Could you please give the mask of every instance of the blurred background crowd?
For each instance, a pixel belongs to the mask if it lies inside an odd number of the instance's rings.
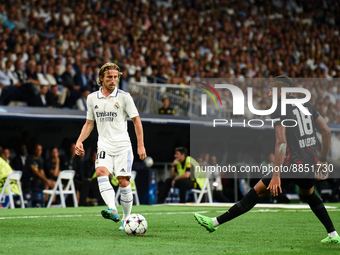
[[[246,78],[269,78],[283,74],[295,78],[320,78],[320,82],[312,83],[306,87],[313,93],[311,101],[327,123],[340,123],[340,69],[340,42],[339,38],[340,12],[340,2],[333,0],[317,0],[313,1],[291,0],[256,0],[238,1],[216,0],[212,1],[196,0],[181,1],[177,0],[158,1],[152,0],[103,1],[91,0],[78,1],[72,0],[51,1],[20,0],[7,0],[0,3],[0,85],[1,91],[0,104],[7,105],[12,101],[19,101],[31,106],[64,107],[86,110],[85,100],[87,95],[98,88],[96,83],[98,68],[104,63],[110,61],[120,64],[123,74],[120,81],[120,88],[129,91],[129,84],[137,82],[189,85],[192,78],[235,78],[241,81]],[[260,90],[256,95],[259,108],[270,109],[270,103]],[[226,93],[226,99],[232,97]]]

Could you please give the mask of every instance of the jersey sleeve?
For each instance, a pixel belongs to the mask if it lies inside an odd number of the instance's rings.
[[[135,118],[133,117],[139,116],[139,114],[134,102],[130,94],[128,94],[125,98],[125,111],[130,118]]]
[[[319,117],[319,114],[316,110],[312,105],[312,104],[309,103],[310,107],[308,108],[311,109],[311,113],[314,121]]]
[[[94,116],[94,110],[93,106],[92,97],[88,96],[87,99],[86,103],[87,105],[87,110],[86,119],[90,120],[94,120],[95,119]]]

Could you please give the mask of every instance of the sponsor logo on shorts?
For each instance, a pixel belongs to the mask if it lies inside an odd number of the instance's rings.
[[[122,172],[126,172],[124,168],[123,168],[119,171]]]

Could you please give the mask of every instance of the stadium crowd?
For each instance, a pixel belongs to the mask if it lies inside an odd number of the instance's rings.
[[[118,63],[123,72],[120,82],[120,88],[129,91],[130,83],[141,82],[189,85],[192,78],[226,78],[243,82],[246,78],[270,78],[283,74],[295,78],[305,78],[298,84],[312,91],[311,102],[327,123],[340,124],[340,2],[333,0],[317,0],[313,1],[293,0],[252,0],[240,1],[218,0],[207,1],[201,0],[166,0],[162,1],[146,0],[111,1],[86,0],[81,2],[74,0],[40,0],[9,0],[0,2],[0,105],[7,105],[14,101],[23,101],[29,106],[35,106],[55,108],[66,108],[86,110],[86,98],[89,93],[98,89],[97,81],[98,67],[109,61]],[[266,90],[254,90],[254,101],[258,108],[267,109],[271,106]],[[221,91],[222,101],[231,102],[231,94],[226,91]],[[46,176],[47,180],[41,179],[44,185],[51,187],[51,180]],[[9,150],[5,148],[3,156],[8,159]],[[90,173],[87,177],[78,176],[80,181],[90,178]],[[34,148],[29,151],[34,158]],[[185,99],[188,95],[182,94]]]
[[[97,89],[96,83],[98,66],[107,61],[117,62],[123,69],[123,75],[120,82],[121,89],[129,90],[129,81],[134,82],[139,81],[188,85],[193,77],[206,78],[220,77],[237,79],[271,77],[284,74],[294,78],[319,78],[323,80],[308,87],[313,95],[311,100],[327,123],[340,123],[340,86],[337,78],[340,78],[339,16],[340,8],[338,1],[328,0],[307,1],[293,0],[205,1],[201,0],[183,1],[178,0],[156,1],[152,0],[108,1],[85,0],[80,3],[76,1],[43,1],[13,0],[0,3],[0,85],[2,92],[0,103],[6,105],[13,100],[21,100],[32,106],[63,107],[85,109],[84,102],[88,93]],[[263,109],[270,107],[269,103],[259,90],[258,104]],[[226,100],[230,99],[230,95],[226,95]]]

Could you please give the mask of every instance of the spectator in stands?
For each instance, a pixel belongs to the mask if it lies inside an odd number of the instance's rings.
[[[72,64],[70,63],[66,65],[66,69],[64,73],[62,74],[63,84],[66,88],[67,87],[70,92],[70,96],[67,101],[67,106],[71,108],[75,105],[76,101],[80,96],[81,94],[79,85],[75,84],[72,73]]]
[[[43,149],[41,144],[36,144],[33,151],[32,156],[31,154],[32,159],[30,167],[31,171],[33,174],[33,182],[35,183],[35,187],[32,187],[35,191],[42,192],[43,189],[53,189],[55,185],[55,181],[53,180],[49,180],[46,176],[44,170],[44,161],[41,156],[42,154]],[[44,197],[46,198],[45,201],[49,197]]]
[[[54,15],[53,20],[59,25],[57,31],[45,30],[44,21],[32,17],[38,3],[31,2],[32,16],[27,15],[27,10],[21,11],[21,15],[14,15],[11,23],[20,26],[27,24],[27,31],[22,33],[16,28],[4,27],[0,32],[0,59],[4,64],[9,58],[12,62],[22,57],[22,62],[37,61],[42,65],[50,64],[61,65],[61,73],[65,64],[71,64],[74,57],[72,73],[82,64],[88,64],[92,68],[96,68],[99,58],[113,58],[127,68],[133,76],[139,68],[144,69],[149,82],[165,83],[171,80],[177,84],[188,84],[190,78],[195,77],[200,78],[222,76],[241,79],[248,78],[272,77],[283,74],[293,77],[316,78],[326,78],[324,86],[328,89],[332,78],[340,78],[337,61],[340,53],[338,44],[330,43],[337,40],[339,21],[329,16],[336,17],[337,9],[329,5],[318,8],[318,3],[312,9],[307,2],[303,2],[297,7],[289,2],[286,8],[280,8],[280,14],[272,15],[272,10],[276,8],[276,1],[269,2],[263,10],[259,1],[246,1],[246,4],[233,3],[220,2],[216,5],[206,4],[207,12],[201,13],[201,4],[177,2],[165,7],[150,5],[154,8],[145,8],[151,1],[138,1],[133,7],[136,14],[145,16],[145,24],[127,29],[125,25],[129,24],[132,5],[117,5],[114,10],[121,13],[118,18],[119,26],[114,23],[116,19],[106,19],[103,25],[96,15],[96,5],[76,7],[69,3],[61,7],[57,4],[54,8],[62,10]],[[85,17],[80,27],[76,26],[73,18],[78,13],[89,13],[93,13]],[[106,32],[108,27],[117,27],[115,33],[124,33],[125,37],[119,38]],[[308,38],[308,43],[297,40],[294,33],[302,34],[304,38]],[[198,15],[202,15],[203,23],[199,22],[192,24],[186,20],[195,20]],[[12,12],[9,5],[2,5],[5,13]],[[49,6],[42,6],[41,11],[49,13]],[[214,15],[213,9],[228,10]],[[313,15],[315,9],[321,10],[319,16]],[[327,112],[330,120],[334,122],[331,112]],[[334,97],[339,98],[339,92],[333,91]],[[332,104],[335,105],[333,96],[329,96]],[[68,11],[68,15],[62,11],[65,7]],[[157,18],[160,12],[164,19]],[[243,19],[238,19],[241,12]],[[95,37],[99,33],[103,37]],[[26,36],[28,43],[24,44]],[[56,46],[56,40],[61,44]],[[49,55],[46,61],[46,51]],[[297,20],[304,20],[300,24]],[[256,10],[254,13],[247,10]]]
[[[50,101],[50,106],[54,108],[60,108],[62,107],[64,102],[65,102],[66,95],[63,95],[63,91],[62,90],[59,94],[58,87],[58,85],[56,85],[54,85],[50,87],[50,91],[48,93]],[[59,85],[59,86],[63,89],[62,85]]]
[[[87,96],[91,93],[87,88],[83,88],[82,90],[82,94],[80,98],[76,101],[76,109],[83,111],[87,111],[87,106],[86,102]]]
[[[20,97],[20,91],[18,87],[13,84],[11,72],[9,68],[12,65],[10,60],[8,60],[5,67],[0,66],[0,105],[7,105],[11,102],[9,101],[15,100],[19,95]],[[1,61],[0,64],[1,66]]]
[[[171,187],[178,188],[180,191],[180,203],[186,203],[186,191],[195,188],[202,188],[205,180],[204,178],[197,178],[192,179],[190,176],[190,171],[195,171],[195,167],[199,165],[196,160],[189,156],[186,148],[182,147],[175,148],[174,160],[172,164],[170,176],[165,182],[159,195],[159,203],[164,203],[165,200]]]
[[[61,75],[60,74],[60,65],[55,65],[54,70],[54,71],[53,75],[55,79],[57,84],[65,86],[64,83],[65,85],[65,83]]]
[[[39,94],[39,89],[40,83],[36,70],[36,64],[34,60],[30,60],[28,63],[28,66],[26,72],[27,78],[31,84],[32,84],[36,95]]]
[[[91,66],[87,66],[86,68],[86,72],[87,86],[90,90],[92,92],[97,91],[99,89],[98,85],[96,81],[96,77],[94,73],[93,72],[93,68]]]
[[[45,174],[48,179],[56,181],[59,175],[60,171],[60,164],[59,151],[57,147],[54,146],[50,148],[49,153],[49,158],[46,159],[44,167]]]
[[[38,79],[41,85],[49,85],[49,83],[45,76],[43,72],[42,67],[41,65],[37,65],[36,67],[36,71]]]
[[[122,74],[120,78],[119,84],[119,88],[123,90],[128,92],[129,90],[129,80],[128,73],[127,69],[123,69],[122,72]],[[134,92],[133,90],[132,92]]]
[[[49,65],[47,68],[47,72],[45,76],[47,81],[48,81],[48,84],[52,86],[57,85],[57,81],[54,75],[54,67],[53,65]]]
[[[63,155],[60,159],[60,167],[61,171],[64,170],[73,170],[76,172],[74,178],[75,187],[77,191],[77,197],[79,203],[79,192],[82,187],[83,183],[82,182],[82,172],[81,170],[82,158],[75,154],[75,144],[73,141],[69,146],[67,150],[65,155]]]
[[[40,93],[29,100],[28,105],[29,103],[29,106],[54,108],[53,107],[53,103],[55,101],[52,99],[52,95],[48,92],[49,86],[47,85],[40,85]]]
[[[137,68],[136,72],[135,72],[134,76],[130,77],[130,80],[128,80],[132,83],[138,82],[147,83],[148,81],[147,82],[147,77],[143,76],[141,72],[140,68]]]
[[[0,186],[0,192],[2,192],[3,185],[5,182],[8,175],[13,172],[13,170],[9,164],[4,160],[0,157],[0,181],[1,179]],[[17,185],[17,183],[13,182],[14,183],[10,182],[12,183],[10,184],[12,192],[16,194],[19,194],[19,189]]]
[[[90,89],[88,87],[88,82],[86,74],[86,66],[85,64],[81,64],[79,68],[79,70],[76,74],[74,78],[74,82],[79,86],[80,86],[80,90],[86,89]]]
[[[169,105],[169,100],[167,96],[163,96],[162,98],[163,106],[158,110],[158,114],[174,115],[175,113],[175,112]]]
[[[10,164],[10,159],[11,155],[10,157],[10,152],[9,148],[3,148],[2,151],[2,153],[0,154],[3,159],[9,164]]]
[[[31,171],[30,167],[32,163],[32,159],[27,153],[27,148],[25,144],[20,144],[17,148],[16,152],[16,156],[11,160],[11,167],[15,170],[19,170],[23,172],[21,179],[22,185],[22,190],[24,191],[28,191],[34,188],[33,175],[32,171]]]

